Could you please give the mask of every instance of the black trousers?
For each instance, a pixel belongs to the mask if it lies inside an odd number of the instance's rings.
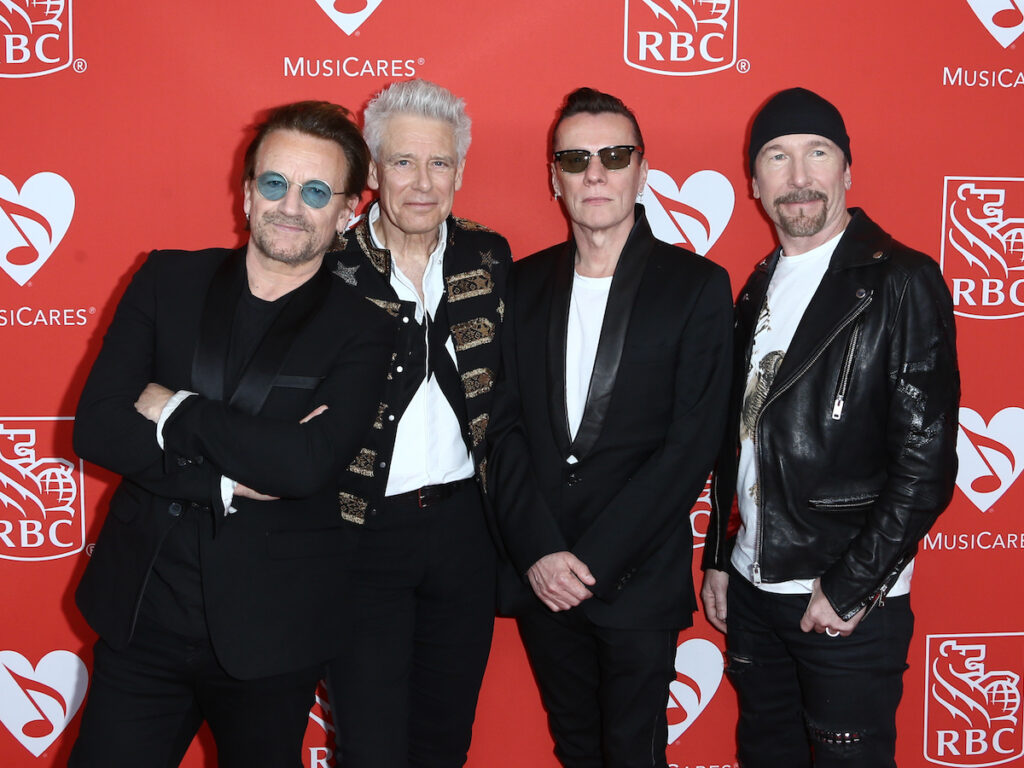
[[[541,608],[517,619],[519,631],[535,674],[555,744],[555,754],[565,768],[664,768],[667,764],[667,706],[670,682],[676,678],[674,665],[678,630],[629,630],[595,626],[578,610],[554,613]]]
[[[243,680],[231,677],[221,668],[207,639],[186,639],[140,621],[128,649],[117,651],[100,639],[95,646],[93,676],[79,735],[68,763],[71,768],[172,768],[179,765],[202,721],[208,721],[217,746],[217,764],[222,768],[299,768],[302,764],[302,745],[317,684],[324,671],[323,665],[271,677]]]
[[[359,542],[346,567],[345,580],[337,607],[348,619],[350,629],[343,638],[342,655],[330,664],[328,679],[329,696],[337,734],[339,765],[345,768],[457,768],[466,762],[479,690],[489,652],[494,623],[496,566],[494,546],[487,528],[477,484],[469,483],[449,498],[422,509],[414,502],[389,502],[358,532]]]
[[[913,616],[907,595],[888,599],[865,617],[848,637],[831,637],[824,633],[802,632],[798,625],[810,598],[806,595],[763,593],[732,569],[728,590],[727,674],[738,694],[740,715],[737,731],[738,757],[744,768],[895,768],[896,712],[903,690],[902,679],[913,628]]]

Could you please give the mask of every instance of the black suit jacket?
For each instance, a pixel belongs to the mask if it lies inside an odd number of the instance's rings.
[[[189,504],[214,518],[215,534],[199,545],[204,597],[211,642],[226,671],[244,679],[308,666],[332,655],[334,610],[323,610],[344,551],[335,481],[355,453],[376,408],[394,338],[394,324],[330,275],[326,266],[290,296],[250,359],[234,392],[225,390],[224,369],[237,300],[245,288],[244,249],[153,253],[135,275],[119,305],[82,394],[75,422],[75,449],[83,458],[123,475],[75,598],[89,624],[114,648],[129,644],[148,575],[164,538]],[[133,403],[150,380],[172,389],[199,392],[179,406],[164,428],[165,450],[158,448],[154,424],[136,412]],[[235,514],[225,515],[219,496],[222,474],[281,500],[261,502],[235,498]],[[300,426],[299,420],[321,403],[329,406],[325,413]]]
[[[502,608],[513,613],[542,606],[521,577],[541,556],[568,549],[589,567],[597,581],[594,596],[579,607],[595,625],[655,629],[688,627],[695,604],[691,576],[692,535],[688,513],[706,483],[724,426],[731,357],[732,302],[727,272],[693,253],[655,240],[639,205],[637,220],[620,257],[612,283],[583,419],[574,442],[570,442],[565,402],[565,341],[575,253],[573,241],[557,245],[514,264],[510,283],[502,368],[489,435],[488,486],[506,553],[515,570],[514,587],[503,583]],[[571,454],[580,461],[566,463]]]

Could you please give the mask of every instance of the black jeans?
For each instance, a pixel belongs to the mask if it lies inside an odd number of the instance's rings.
[[[808,603],[808,596],[775,594],[760,591],[732,570],[727,595],[727,673],[738,694],[740,714],[737,730],[738,758],[743,768],[821,768],[832,767],[895,768],[895,715],[902,693],[902,678],[914,621],[908,596],[891,598],[868,614],[848,637],[831,637],[826,634],[800,631],[799,623]]]
[[[446,500],[421,509],[412,501],[386,501],[377,515],[358,532],[358,545],[345,565],[345,579],[334,607],[349,619],[348,630],[340,642],[341,655],[330,664],[328,679],[329,696],[337,732],[338,764],[348,768],[457,768],[466,762],[478,695],[490,649],[495,611],[496,554],[486,523],[477,484],[472,482]]]
[[[271,677],[243,680],[231,677],[221,668],[207,639],[186,639],[140,621],[128,648],[118,652],[100,639],[95,646],[93,676],[78,738],[69,761],[71,768],[172,768],[179,764],[203,719],[208,722],[217,746],[217,764],[223,768],[283,768],[302,765],[302,744],[318,681],[323,675],[323,665]]]

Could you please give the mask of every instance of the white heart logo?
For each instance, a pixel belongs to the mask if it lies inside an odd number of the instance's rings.
[[[724,670],[723,654],[716,645],[706,639],[689,639],[678,646],[675,659],[677,679],[671,682],[668,703],[668,744],[673,744],[696,720],[713,698],[720,684]]]
[[[995,414],[987,424],[978,413],[968,408],[961,408],[959,412],[960,425],[957,442],[957,453],[959,465],[956,483],[971,502],[983,512],[988,511],[1024,471],[1024,408],[1008,407]]]
[[[724,175],[712,170],[701,170],[691,175],[681,186],[677,186],[673,178],[665,172],[651,169],[648,174],[645,191],[647,217],[655,236],[665,242],[681,245],[705,256],[721,235],[729,221],[734,208],[735,194],[732,185]]]
[[[66,233],[74,214],[75,198],[71,185],[62,177],[52,172],[41,172],[29,178],[19,191],[9,179],[0,175],[0,267],[21,286],[25,285],[50,257]]]
[[[58,650],[45,655],[34,668],[25,657],[14,651],[0,651],[0,720],[15,738],[37,758],[59,737],[80,707],[88,684],[88,673],[85,665],[77,655],[68,651]]]
[[[334,23],[348,35],[352,35],[381,4],[382,0],[316,0],[317,3]]]
[[[978,18],[996,41],[1005,49],[1015,42],[1024,32],[1024,6],[1020,0],[968,0],[968,3]]]

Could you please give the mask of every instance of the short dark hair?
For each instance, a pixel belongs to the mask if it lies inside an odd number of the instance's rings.
[[[360,131],[353,121],[351,113],[342,106],[327,101],[302,101],[277,107],[270,110],[266,118],[255,126],[256,133],[245,152],[243,170],[243,182],[254,177],[256,156],[263,141],[272,131],[289,130],[335,142],[343,150],[347,164],[347,175],[344,192],[348,195],[360,195],[366,187],[370,158],[369,151]]]
[[[559,112],[551,134],[553,142],[559,126],[567,118],[583,113],[590,114],[595,114],[609,113],[622,115],[629,120],[634,131],[638,147],[643,147],[643,138],[638,122],[633,112],[619,98],[588,87],[581,87],[568,94]]]

